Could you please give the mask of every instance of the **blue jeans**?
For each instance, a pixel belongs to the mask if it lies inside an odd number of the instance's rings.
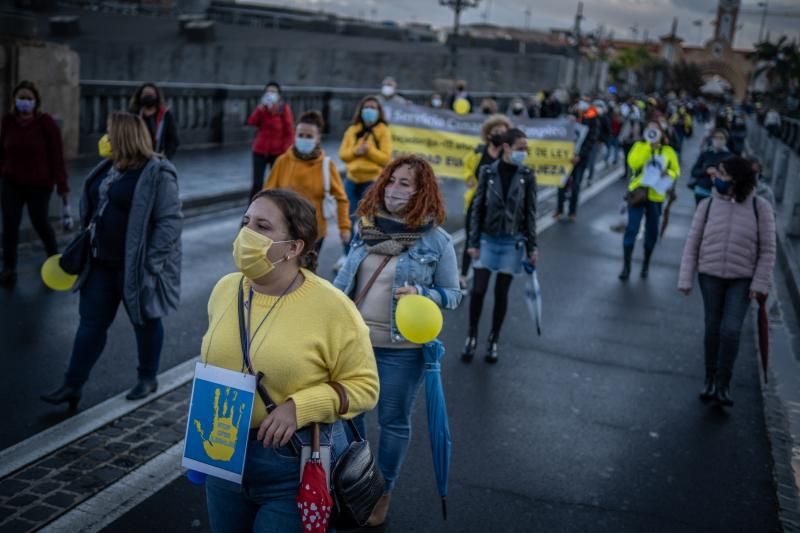
[[[725,279],[701,273],[699,277],[699,284],[703,298],[705,314],[705,333],[704,338],[706,371],[711,375],[716,374],[718,378],[726,382],[730,379],[739,348],[740,336],[743,322],[750,305],[749,290],[752,279],[747,278],[735,279]]]
[[[206,480],[206,496],[211,530],[215,532],[297,533],[302,531],[301,518],[295,502],[300,482],[300,460],[289,447],[265,448],[260,442],[252,440],[248,444],[242,485],[210,476]],[[332,444],[332,464],[347,449],[348,441],[340,422],[330,426],[321,425],[321,444]],[[305,445],[310,443],[310,430],[302,429],[297,434]]]
[[[653,202],[648,199],[643,206],[628,208],[628,222],[624,234],[623,244],[625,248],[633,248],[641,225],[642,218],[646,217],[645,234],[645,251],[652,252],[658,239],[662,206],[662,202]]]
[[[621,151],[619,140],[617,136],[611,136],[608,141],[607,146],[607,151],[605,159],[607,165],[613,157],[613,165],[617,165],[620,149]]]
[[[103,351],[107,338],[107,330],[112,324],[122,298],[124,275],[123,267],[91,259],[90,272],[81,290],[79,307],[80,323],[75,337],[72,354],[66,376],[66,382],[71,385],[80,387],[88,380],[91,370]],[[157,375],[163,342],[164,332],[161,318],[145,319],[145,323],[141,325],[133,324],[137,345],[139,363],[137,371],[140,379],[154,379]]]
[[[385,479],[385,491],[389,492],[394,488],[407,452],[411,437],[411,412],[420,389],[423,377],[424,363],[421,349],[398,349],[374,347],[380,383],[380,395],[378,403],[378,418],[380,430],[378,456],[378,465]],[[363,413],[353,420],[360,433],[366,437],[366,427]]]

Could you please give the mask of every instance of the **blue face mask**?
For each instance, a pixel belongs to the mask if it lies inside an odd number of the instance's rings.
[[[31,100],[23,99],[15,99],[15,105],[17,110],[22,113],[30,113],[34,111],[35,105],[35,101]]]
[[[716,189],[722,194],[724,194],[730,189],[732,182],[723,180],[721,178],[715,177],[713,182]]]
[[[309,154],[313,152],[317,145],[316,141],[313,139],[304,138],[296,137],[294,146],[298,152],[305,155]]]
[[[529,154],[523,150],[518,151],[512,151],[509,157],[512,164],[517,166],[521,166]]]
[[[372,124],[378,121],[379,113],[377,109],[369,108],[363,108],[361,112],[361,117],[364,122],[368,124]]]

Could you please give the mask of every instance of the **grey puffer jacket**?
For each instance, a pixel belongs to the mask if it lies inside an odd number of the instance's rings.
[[[753,193],[740,203],[721,195],[715,190],[712,197],[702,200],[696,210],[682,257],[678,289],[691,289],[696,272],[707,274],[726,279],[753,278],[749,290],[765,294],[769,292],[771,276],[776,258],[776,233],[774,212],[769,202]]]
[[[169,161],[154,157],[144,167],[136,185],[128,221],[125,245],[123,300],[133,324],[142,324],[145,318],[159,318],[178,308],[180,293],[182,211],[178,190],[177,171]],[[80,219],[83,228],[88,225],[93,215],[89,207],[89,184],[100,176],[105,175],[112,163],[107,159],[92,170],[85,182],[80,202]],[[81,289],[89,273],[91,261],[87,262],[74,287],[75,292]]]

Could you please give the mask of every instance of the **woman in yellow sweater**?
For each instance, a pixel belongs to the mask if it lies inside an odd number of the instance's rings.
[[[377,372],[368,329],[353,303],[326,281],[315,275],[316,255],[312,250],[317,239],[317,223],[313,207],[295,192],[278,189],[258,192],[244,216],[240,232],[233,244],[233,258],[241,273],[225,275],[214,288],[208,303],[209,326],[202,343],[201,359],[212,365],[238,371],[243,369],[243,356],[239,332],[239,290],[244,294],[245,315],[249,320],[249,357],[255,373],[263,372],[262,383],[277,406],[269,415],[257,398],[252,414],[243,481],[241,485],[213,477],[207,478],[206,489],[210,525],[213,531],[245,531],[300,532],[302,527],[295,500],[300,480],[300,459],[287,445],[295,433],[305,444],[310,441],[309,423],[322,423],[322,443],[331,445],[332,465],[349,444],[339,419],[350,418],[376,406],[379,388]],[[338,382],[346,391],[349,401],[346,414],[340,415],[340,400],[330,381]]]
[[[339,157],[346,164],[347,172],[345,187],[349,204],[349,213],[352,218],[363,196],[381,173],[383,169],[390,161],[392,152],[392,140],[388,125],[384,117],[383,108],[376,97],[370,96],[363,98],[358,106],[350,127],[345,132],[339,151]]]
[[[296,135],[294,145],[277,159],[271,170],[265,189],[287,188],[295,191],[312,203],[316,210],[318,237],[315,247],[316,252],[320,251],[327,232],[327,225],[325,204],[335,202],[340,238],[344,245],[350,241],[352,224],[349,218],[347,198],[336,165],[325,154],[320,144],[321,132],[324,126],[322,115],[317,111],[307,111],[302,114],[296,127]]]

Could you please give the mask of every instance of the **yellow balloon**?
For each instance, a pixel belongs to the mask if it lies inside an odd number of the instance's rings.
[[[471,109],[471,106],[468,100],[464,98],[459,98],[454,102],[453,107],[454,111],[460,115],[464,115],[469,113]]]
[[[47,259],[43,264],[41,268],[41,277],[46,286],[53,290],[60,291],[66,291],[72,288],[78,276],[66,273],[59,265],[59,260],[62,254],[55,254]]]
[[[442,313],[439,308],[432,300],[420,295],[409,295],[401,298],[398,303],[395,317],[398,330],[408,341],[418,344],[424,344],[435,340],[442,329],[443,321]]]

